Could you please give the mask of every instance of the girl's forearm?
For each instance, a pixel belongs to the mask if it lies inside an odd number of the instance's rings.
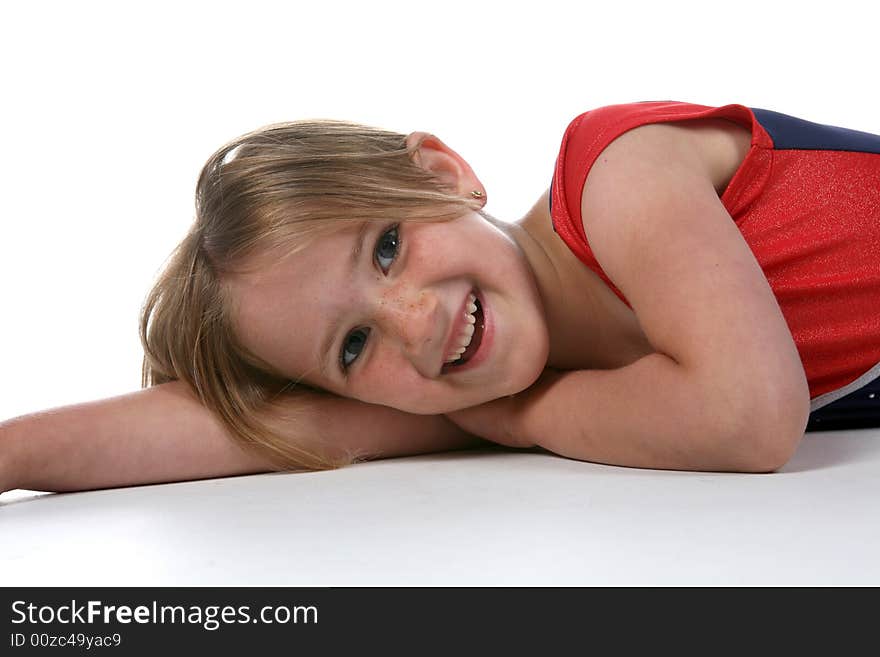
[[[41,411],[5,421],[0,426],[0,458],[4,463],[0,475],[5,477],[0,483],[5,490],[17,488],[60,492],[164,482],[269,471],[267,463],[247,453],[232,441],[222,426],[180,382],[172,382],[120,396]]]
[[[277,470],[270,462],[244,450],[183,382],[175,381],[116,397],[73,405],[30,414],[0,423],[0,491],[19,488],[47,491],[73,491],[239,475]],[[331,458],[353,454],[366,458],[384,458],[458,449],[486,444],[480,439],[467,433],[442,416],[413,415],[393,409],[329,395],[290,401],[297,406],[297,425],[286,426],[278,419],[271,422],[281,435],[311,450],[322,450]]]
[[[767,472],[782,466],[804,431],[795,413],[785,410],[793,406],[780,395],[776,404],[768,404],[754,395],[764,394],[757,381],[750,387],[721,393],[711,390],[712,380],[690,372],[663,354],[653,353],[621,369],[556,372],[526,391],[516,413],[516,430],[541,447],[567,457],[606,464],[659,469],[714,471]],[[779,408],[774,418],[757,410],[769,407]]]

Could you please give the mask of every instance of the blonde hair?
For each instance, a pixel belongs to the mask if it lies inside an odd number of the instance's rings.
[[[170,255],[141,308],[139,331],[144,353],[141,385],[145,388],[175,380],[183,380],[243,448],[263,456],[281,470],[320,470],[338,468],[359,459],[355,456],[335,457],[297,443],[296,437],[316,426],[305,422],[305,414],[325,392],[288,379],[245,347],[235,335],[233,303],[226,277],[254,269],[259,256],[286,257],[312,241],[357,221],[447,221],[472,210],[482,213],[478,200],[458,196],[410,158],[421,143],[407,150],[406,135],[346,121],[315,119],[273,124],[242,135],[219,148],[203,166],[196,185],[196,217],[185,237]]]

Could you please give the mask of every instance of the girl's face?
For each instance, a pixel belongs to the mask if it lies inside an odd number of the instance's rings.
[[[541,299],[531,266],[511,232],[490,224],[474,211],[443,223],[405,222],[397,225],[368,222],[315,241],[294,256],[249,275],[230,281],[239,309],[236,319],[241,340],[255,353],[295,381],[302,381],[339,395],[419,414],[437,414],[457,410],[521,391],[538,379],[547,362],[550,342]],[[477,331],[472,341],[480,346],[464,365],[451,366],[444,364],[464,341],[458,337],[469,323],[465,317],[471,293],[478,298]]]

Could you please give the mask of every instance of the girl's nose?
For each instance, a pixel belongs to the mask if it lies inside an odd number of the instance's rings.
[[[432,366],[432,361],[442,348],[442,341],[440,317],[441,306],[436,294],[423,290],[403,289],[399,287],[386,291],[379,300],[378,305],[377,318],[381,328],[390,337],[399,340],[401,346],[409,357],[421,361],[429,371]]]

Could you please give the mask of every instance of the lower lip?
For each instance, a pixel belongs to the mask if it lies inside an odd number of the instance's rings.
[[[449,373],[460,372],[475,368],[488,358],[488,356],[494,336],[494,321],[484,298],[479,290],[475,290],[474,294],[478,298],[482,312],[483,318],[483,329],[481,342],[477,350],[468,361],[451,369]]]

